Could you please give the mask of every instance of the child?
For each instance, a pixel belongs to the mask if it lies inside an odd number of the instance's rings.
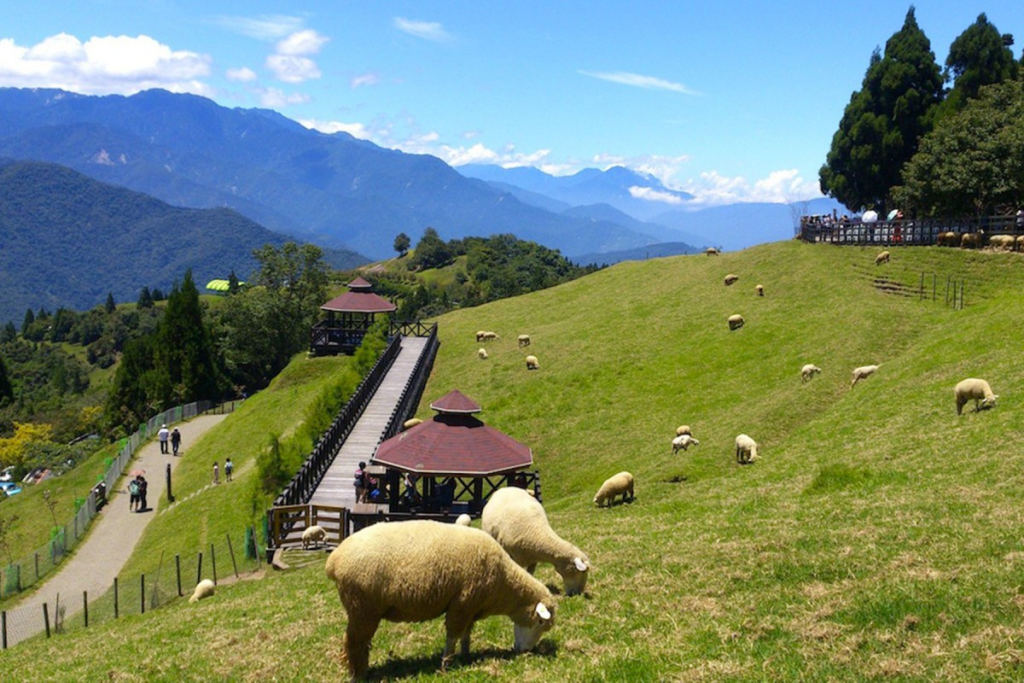
[[[224,466],[226,477],[226,482],[232,482],[233,464],[230,458],[227,458]]]
[[[213,465],[213,484],[218,486],[219,482],[219,468],[216,460]]]

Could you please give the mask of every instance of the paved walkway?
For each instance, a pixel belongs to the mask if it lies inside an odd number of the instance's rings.
[[[121,487],[112,493],[107,504],[93,522],[90,532],[71,557],[34,593],[7,613],[8,642],[11,646],[44,630],[42,605],[49,602],[52,621],[56,595],[60,593],[62,605],[66,605],[65,620],[81,610],[83,590],[95,599],[109,590],[135,548],[149,522],[156,514],[156,508],[166,492],[166,464],[171,463],[172,472],[182,457],[188,457],[188,451],[205,432],[223,420],[227,415],[203,415],[176,425],[182,435],[181,457],[160,454],[158,440],[143,445],[128,470],[143,469],[148,482],[147,503],[149,510],[142,513],[130,512],[127,491],[128,476],[121,479]]]

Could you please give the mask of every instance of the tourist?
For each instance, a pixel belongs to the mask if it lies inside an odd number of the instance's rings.
[[[142,475],[138,476],[139,485],[138,489],[139,505],[137,512],[143,512],[148,510],[147,499],[148,483]]]
[[[134,512],[138,509],[139,495],[139,479],[141,475],[137,475],[135,479],[132,479],[129,483],[128,488],[130,496],[130,511]]]
[[[174,428],[170,435],[170,439],[173,453],[174,457],[178,455],[181,441],[181,435],[178,428]]]
[[[215,486],[219,484],[219,470],[218,463],[216,460],[213,464],[213,478],[212,482]]]
[[[160,444],[160,450],[161,454],[168,454],[168,439],[170,433],[165,422],[158,432],[158,437]]]
[[[233,464],[230,458],[227,458],[225,464],[224,468],[227,482],[232,482]]]
[[[354,482],[356,501],[358,503],[364,502],[366,490],[365,484],[366,476],[365,471],[366,463],[361,461],[354,473]]]

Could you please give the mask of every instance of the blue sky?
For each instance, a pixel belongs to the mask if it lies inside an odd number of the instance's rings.
[[[343,130],[386,147],[435,155],[456,166],[469,162],[535,166],[556,175],[619,164],[656,175],[670,186],[697,194],[697,205],[802,199],[817,195],[817,173],[851,92],[859,88],[872,51],[900,28],[909,5],[889,2],[599,2],[302,2],[157,0],[3,2],[8,5],[0,35],[0,86],[63,88],[88,94],[129,94],[151,87],[202,94],[225,106],[266,107],[325,132]],[[1018,35],[1017,58],[1024,43],[1024,14],[1018,1],[915,2],[916,14],[941,65],[953,39],[984,11],[1001,32]]]

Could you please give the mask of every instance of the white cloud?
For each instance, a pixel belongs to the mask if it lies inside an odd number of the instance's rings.
[[[318,78],[322,75],[315,62],[308,58],[294,55],[273,54],[267,57],[266,64],[267,68],[273,72],[278,80],[289,83],[300,83],[307,80]]]
[[[683,167],[690,161],[690,157],[686,155],[671,156],[665,155],[647,155],[627,156],[603,153],[593,156],[590,163],[604,171],[613,166],[622,166],[637,172],[653,176],[667,187],[675,189],[677,184],[675,179],[681,172]]]
[[[669,192],[662,192],[649,187],[631,186],[628,191],[633,198],[654,202],[658,202],[673,205],[679,205],[684,202],[681,198]]]
[[[683,84],[655,77],[619,71],[615,72],[594,72],[579,70],[578,73],[594,78],[611,82],[647,89],[659,89],[691,95],[701,94],[689,88]]]
[[[741,176],[733,177],[724,176],[715,171],[701,173],[698,179],[687,182],[683,187],[696,197],[687,204],[699,208],[744,202],[790,203],[797,201],[822,197],[817,180],[808,181],[803,179],[795,168],[770,172],[765,178],[751,182]]]
[[[228,69],[225,73],[226,78],[229,80],[239,82],[250,82],[256,80],[258,77],[254,71],[246,67]]]
[[[303,22],[302,18],[283,15],[264,15],[257,17],[220,16],[213,19],[214,23],[218,24],[232,31],[257,39],[270,41],[279,39],[296,32],[302,28]]]
[[[310,99],[309,95],[302,93],[286,93],[276,88],[258,88],[254,90],[259,96],[261,105],[270,108],[278,108],[285,107],[290,105],[307,103]]]
[[[297,55],[316,54],[329,39],[322,35],[311,29],[307,29],[293,33],[276,45],[276,49],[277,53],[285,55]]]
[[[113,36],[93,37],[84,43],[74,36],[62,33],[47,38],[30,48],[17,45],[12,39],[0,39],[0,86],[58,88],[85,94],[132,94],[149,88],[162,88],[175,92],[186,92],[210,96],[214,89],[198,79],[210,75],[210,56],[188,51],[174,50],[148,36]]]
[[[350,82],[350,87],[353,89],[363,86],[371,86],[379,84],[380,80],[379,75],[375,73],[366,73],[353,77]]]
[[[367,140],[371,140],[371,134],[367,127],[361,123],[349,123],[337,121],[324,121],[312,119],[299,119],[299,123],[309,129],[315,130],[327,134],[333,134],[339,132],[345,132],[357,138]]]
[[[451,36],[443,27],[441,23],[411,20],[401,17],[394,18],[394,24],[396,28],[410,35],[427,40],[438,42],[443,42],[449,40]]]

